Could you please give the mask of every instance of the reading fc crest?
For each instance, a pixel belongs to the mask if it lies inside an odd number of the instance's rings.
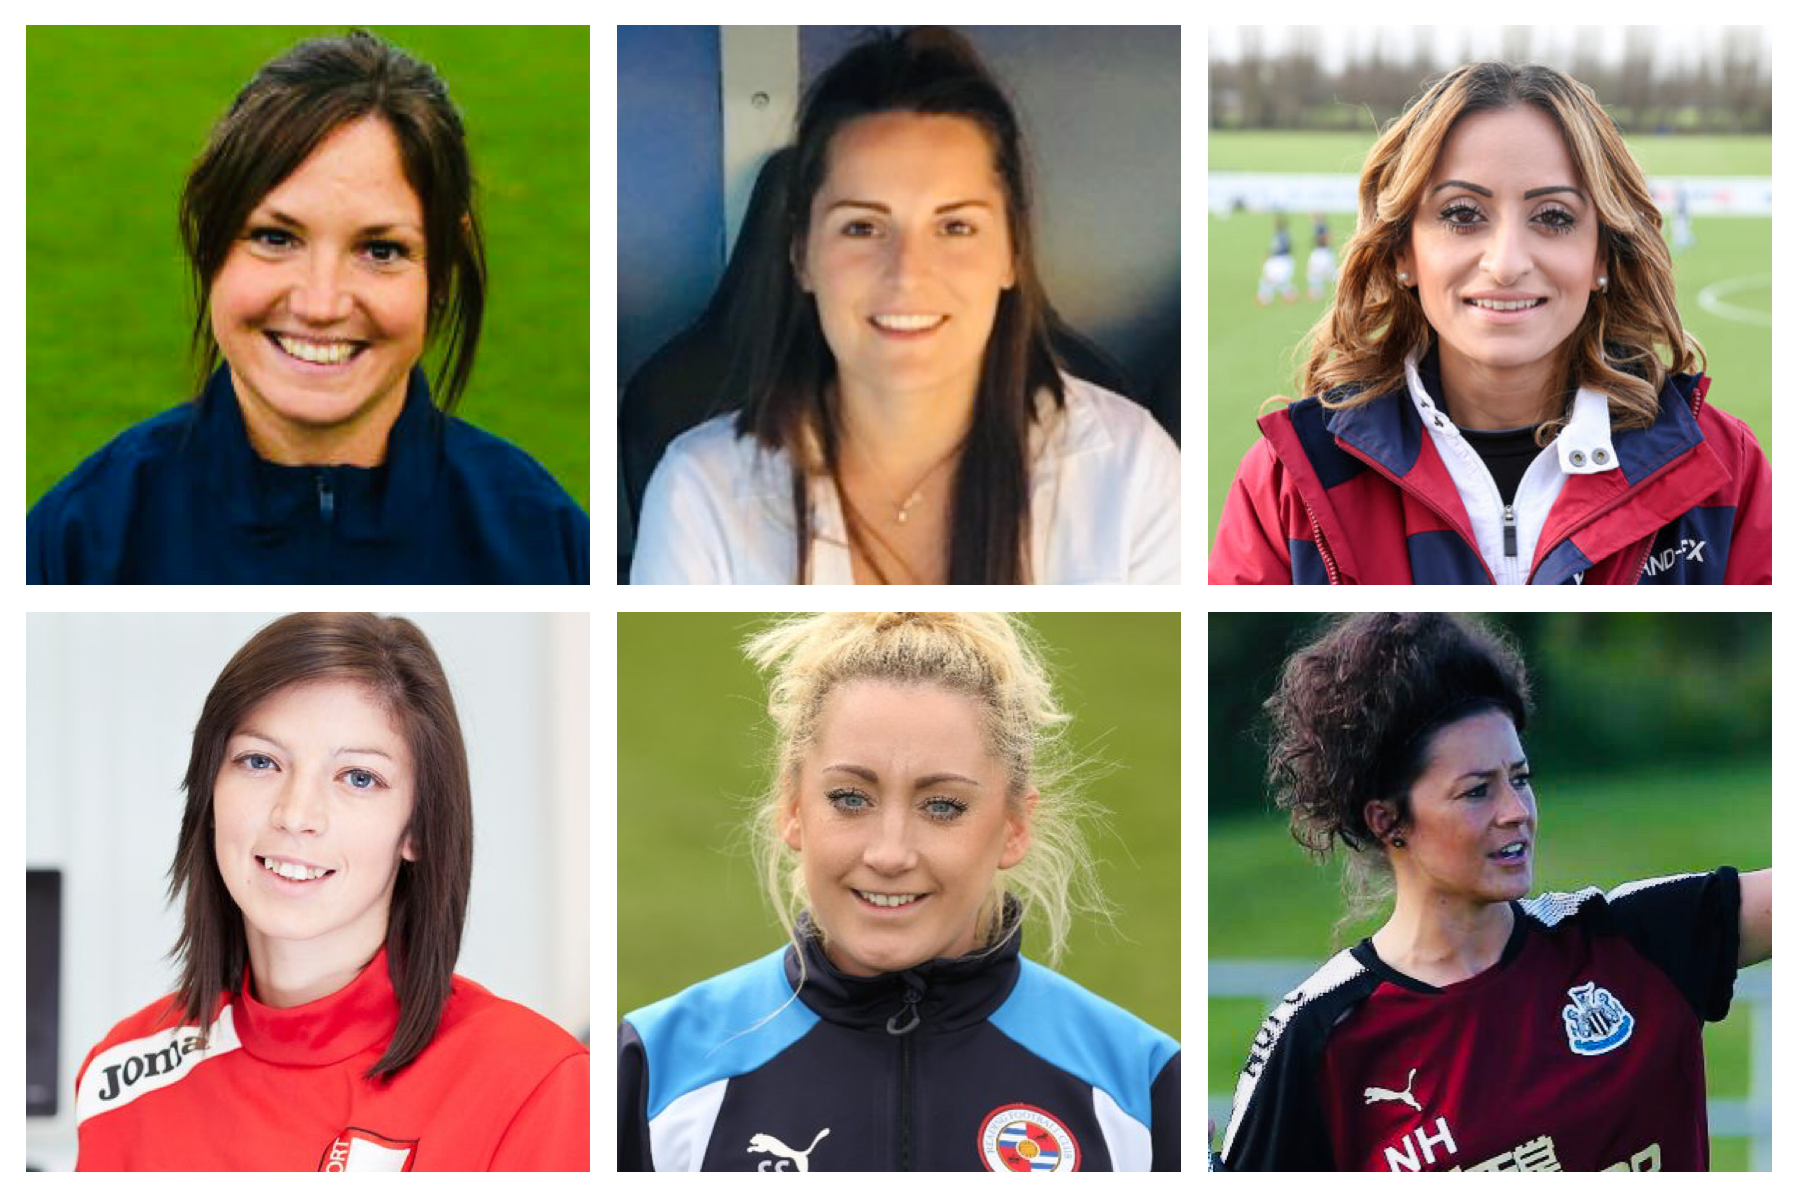
[[[1592,981],[1567,991],[1574,1002],[1561,1010],[1571,1051],[1581,1055],[1592,1056],[1607,1053],[1627,1041],[1634,1030],[1634,1016],[1609,992]]]
[[[1061,1122],[1043,1110],[1026,1104],[1012,1104],[996,1109],[985,1119],[979,1138],[979,1145],[983,1163],[989,1171],[1033,1172],[1073,1171],[1079,1167],[1079,1148],[1073,1136]]]

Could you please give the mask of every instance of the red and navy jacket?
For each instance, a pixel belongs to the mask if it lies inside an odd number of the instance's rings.
[[[376,466],[275,464],[260,457],[250,443],[228,368],[220,366],[198,399],[131,427],[93,454],[31,507],[27,519],[27,584],[253,583],[449,583],[588,584],[589,522],[585,513],[545,469],[521,450],[434,407],[423,370],[413,367],[403,408],[388,434],[384,461]]]
[[[901,1170],[1046,1172],[1180,1169],[1179,1047],[1171,1038],[1063,977],[1020,956],[1018,931],[992,950],[868,978],[845,975],[832,965],[816,937],[803,933],[804,963],[793,945],[626,1016],[619,1037],[619,1169],[632,1170],[786,1171]]]
[[[1327,409],[1315,396],[1258,419],[1263,436],[1246,455],[1228,496],[1209,564],[1209,583],[1492,584],[1456,486],[1417,410],[1403,390],[1353,408]],[[1568,476],[1544,526],[1528,578],[1533,584],[1770,583],[1772,570],[1770,465],[1745,423],[1706,404],[1707,376],[1672,375],[1664,385],[1658,417],[1650,428],[1613,431],[1618,470]]]
[[[257,1001],[247,981],[236,994],[222,997],[206,1028],[187,1023],[168,996],[118,1024],[89,1054],[77,1078],[78,1170],[237,1171],[588,1170],[590,1053],[577,1039],[542,1017],[457,975],[434,1039],[387,1083],[365,1077],[391,1041],[400,1014],[383,949],[350,984],[330,996],[296,1007],[276,1010]]]
[[[1709,1167],[1702,1023],[1724,1019],[1730,1007],[1738,956],[1740,891],[1737,871],[1726,866],[1710,873],[1644,880],[1603,892],[1549,893],[1514,905],[1514,931],[1496,966],[1461,982],[1438,988],[1387,966],[1368,939],[1336,956],[1274,1008],[1251,1045],[1216,1168],[1232,1170],[1441,1171],[1704,1171]]]

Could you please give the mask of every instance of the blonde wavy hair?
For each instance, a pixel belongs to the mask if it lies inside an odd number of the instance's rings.
[[[1581,322],[1562,348],[1566,393],[1563,409],[1548,415],[1537,431],[1544,445],[1567,420],[1566,401],[1582,385],[1607,395],[1615,429],[1649,427],[1655,420],[1666,374],[1705,369],[1704,351],[1680,323],[1670,254],[1661,234],[1662,218],[1638,166],[1613,122],[1588,87],[1549,67],[1488,62],[1463,65],[1435,81],[1377,140],[1360,174],[1358,228],[1346,243],[1336,300],[1310,332],[1310,353],[1300,377],[1301,395],[1318,395],[1327,408],[1348,408],[1401,389],[1408,352],[1426,353],[1432,333],[1417,295],[1397,282],[1394,254],[1410,242],[1413,220],[1447,138],[1459,121],[1470,114],[1530,105],[1548,114],[1560,130],[1583,187],[1598,210],[1608,289],[1591,295]]]
[[[771,781],[755,808],[749,829],[765,893],[779,918],[792,930],[808,902],[800,859],[781,837],[782,818],[793,801],[802,757],[814,739],[826,700],[843,684],[861,678],[943,688],[974,700],[982,711],[987,744],[1008,775],[1008,804],[1019,806],[1034,787],[1039,797],[1029,815],[1031,843],[1021,862],[996,876],[980,910],[979,924],[986,946],[998,946],[1029,916],[1040,920],[1048,936],[1040,954],[1053,966],[1061,956],[1075,912],[1108,915],[1082,829],[1099,811],[1080,796],[1076,776],[1080,765],[1062,737],[1071,717],[1059,708],[1034,635],[1018,617],[988,613],[827,613],[789,617],[747,640],[746,655],[770,677],[768,711],[776,732]]]

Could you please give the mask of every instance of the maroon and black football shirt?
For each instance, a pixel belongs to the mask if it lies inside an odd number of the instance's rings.
[[[1387,967],[1367,940],[1337,955],[1274,1009],[1259,1031],[1240,1081],[1220,1157],[1227,1170],[1706,1170],[1708,1162],[1701,1024],[1727,1015],[1736,974],[1740,896],[1737,871],[1725,866],[1714,872],[1655,879],[1514,903],[1515,929],[1497,965],[1446,988],[1425,984]]]

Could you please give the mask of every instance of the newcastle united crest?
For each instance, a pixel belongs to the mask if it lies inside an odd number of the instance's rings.
[[[1579,1055],[1594,1056],[1611,1051],[1629,1039],[1634,1027],[1634,1017],[1610,992],[1592,982],[1567,990],[1574,1002],[1561,1010],[1571,1050]]]

